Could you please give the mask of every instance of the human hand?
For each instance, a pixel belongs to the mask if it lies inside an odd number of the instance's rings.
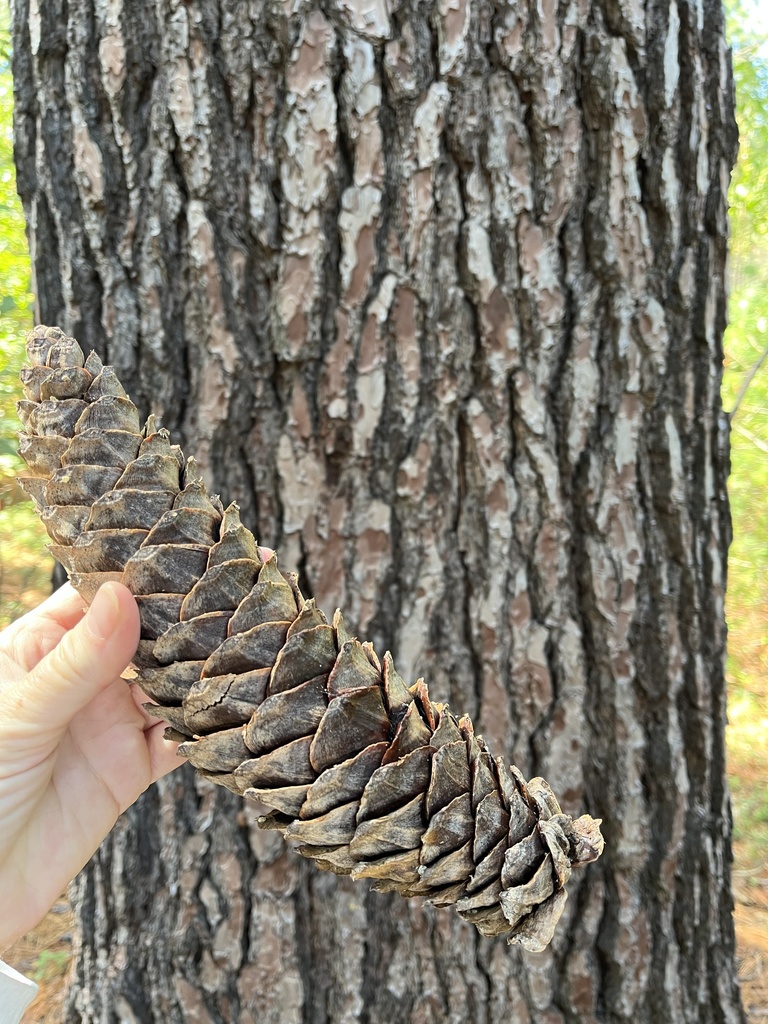
[[[163,739],[165,723],[149,716],[141,707],[148,697],[119,677],[134,655],[139,638],[139,612],[131,593],[119,583],[107,583],[100,589],[85,616],[83,598],[68,584],[37,608],[0,633],[0,916],[0,951],[31,928],[45,915],[64,887],[85,864],[122,813],[153,782],[180,764],[174,744]]]

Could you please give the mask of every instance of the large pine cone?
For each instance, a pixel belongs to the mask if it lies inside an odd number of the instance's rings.
[[[236,505],[224,509],[218,497],[209,495],[196,467],[150,418],[142,430],[137,410],[113,372],[57,328],[36,327],[26,338],[30,366],[22,371],[25,399],[18,404],[23,427],[19,449],[31,472],[20,481],[33,498],[53,543],[51,550],[87,602],[106,579],[122,580],[136,596],[141,615],[142,637],[135,660],[142,689],[157,703],[148,710],[170,723],[169,736],[182,741],[179,751],[208,778],[273,809],[259,824],[278,829],[322,868],[371,880],[375,888],[423,898],[439,906],[451,905],[485,935],[503,935],[533,951],[548,944],[564,905],[572,866],[596,860],[604,848],[598,821],[563,814],[549,786],[540,778],[526,783],[517,769],[492,756],[466,716],[458,719],[443,705],[431,701],[423,679],[408,688],[386,654],[382,666],[371,646],[350,636],[338,610],[332,623],[300,592],[295,575],[281,573],[274,555],[263,560],[252,534],[240,523]]]

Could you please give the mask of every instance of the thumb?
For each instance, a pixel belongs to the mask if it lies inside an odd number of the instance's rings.
[[[138,608],[130,591],[122,584],[110,582],[100,588],[84,618],[62,638],[58,645],[17,684],[2,694],[5,711],[20,726],[28,725],[49,733],[63,731],[74,716],[120,675],[130,662],[138,644],[140,628]]]

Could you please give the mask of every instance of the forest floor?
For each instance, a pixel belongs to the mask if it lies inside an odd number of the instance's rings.
[[[764,1024],[768,1019],[768,866],[764,866],[762,875],[752,879],[745,885],[737,877],[734,882],[735,896],[735,922],[739,971],[743,1001],[749,1024]]]
[[[728,736],[729,771],[735,817],[734,870],[733,869],[737,954],[743,1001],[749,1024],[768,1024],[768,750],[764,741],[766,722],[755,716],[755,699],[732,701]],[[64,894],[40,925],[3,954],[5,961],[36,981],[40,992],[25,1016],[24,1024],[60,1024],[72,948],[73,916]],[[10,522],[6,509],[0,531],[0,553],[13,551],[13,558],[0,558],[0,625],[34,607],[47,596],[52,562],[29,552],[40,552],[42,545],[23,537],[24,525]],[[757,695],[759,708],[764,700],[762,693]]]

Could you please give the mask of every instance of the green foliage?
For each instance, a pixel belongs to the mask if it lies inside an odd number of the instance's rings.
[[[14,402],[19,398],[18,377],[23,355],[21,340],[32,323],[32,295],[30,285],[30,264],[21,205],[15,187],[12,123],[13,91],[9,58],[10,48],[8,10],[4,5],[0,13],[0,509],[24,498],[14,481],[22,465],[16,453],[16,432],[18,427]]]
[[[732,49],[737,101],[737,116],[740,128],[740,151],[731,186],[732,251],[739,262],[744,261],[744,270],[751,269],[747,251],[755,241],[768,239],[768,51],[765,47],[766,34],[762,29],[768,30],[768,19],[764,17],[765,25],[756,28],[754,20],[755,11],[752,5],[732,0],[728,5],[728,28]]]
[[[0,513],[0,628],[4,627],[50,595],[53,558],[44,551],[48,538],[30,500],[22,500],[3,509]]]
[[[740,139],[739,161],[731,182],[732,268],[730,323],[725,340],[726,357],[723,396],[726,409],[732,413],[732,472],[730,490],[734,537],[729,559],[729,588],[727,606],[730,635],[729,669],[733,691],[768,713],[764,680],[768,677],[768,572],[768,504],[763,496],[768,492],[768,281],[768,52],[764,46],[765,34],[755,20],[759,15],[758,7],[743,0],[731,0],[728,12],[728,25],[733,54]]]
[[[731,276],[730,323],[725,339],[724,407],[731,413],[731,448],[732,470],[729,487],[734,537],[730,552],[726,611],[729,629],[729,707],[728,752],[738,864],[758,874],[764,869],[768,830],[768,795],[764,786],[768,764],[768,657],[768,502],[764,499],[768,489],[768,48],[763,44],[768,35],[768,17],[763,13],[764,25],[759,25],[760,10],[753,0],[727,0],[728,29],[732,47],[740,139],[739,160],[731,181]]]
[[[37,959],[33,973],[33,979],[39,983],[51,981],[58,978],[63,978],[66,973],[70,957],[70,952],[67,948],[62,950],[42,950]]]
[[[49,593],[52,561],[44,552],[45,532],[30,503],[15,480],[24,465],[16,452],[18,424],[15,405],[20,396],[19,373],[24,357],[23,338],[32,323],[31,269],[22,210],[15,186],[12,125],[13,89],[10,65],[9,11],[5,4],[0,9],[0,625],[5,625]]]

